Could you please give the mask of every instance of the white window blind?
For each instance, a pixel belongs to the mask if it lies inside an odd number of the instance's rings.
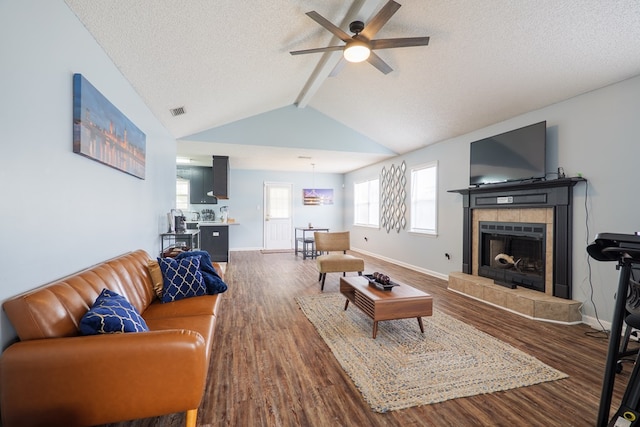
[[[411,169],[411,231],[420,233],[433,234],[437,234],[437,161]]]
[[[284,218],[290,218],[291,214],[290,210],[291,206],[291,192],[288,186],[279,187],[274,185],[268,187],[269,194],[267,200],[268,200],[267,213],[268,217],[273,219]]]
[[[178,178],[176,181],[176,208],[184,211],[189,209],[189,203],[190,199],[189,194],[189,180],[182,179]]]
[[[377,227],[379,226],[379,178],[354,184],[354,224],[359,225]]]

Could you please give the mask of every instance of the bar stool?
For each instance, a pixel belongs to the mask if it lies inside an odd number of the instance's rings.
[[[307,257],[312,258],[316,258],[315,241],[313,238],[306,238],[302,240],[303,246],[302,250],[303,254],[303,259],[306,259]]]

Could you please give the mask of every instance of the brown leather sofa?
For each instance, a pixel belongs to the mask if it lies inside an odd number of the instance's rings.
[[[70,276],[5,301],[3,307],[20,340],[9,346],[0,357],[0,401],[3,426],[88,426],[186,411],[186,426],[195,427],[198,409],[205,389],[220,295],[205,295],[162,304],[157,298],[147,266],[149,256],[145,251],[139,250],[115,258]],[[141,314],[149,328],[150,332],[108,334],[84,336],[79,335],[78,326],[81,318],[89,309],[104,287],[125,297]]]

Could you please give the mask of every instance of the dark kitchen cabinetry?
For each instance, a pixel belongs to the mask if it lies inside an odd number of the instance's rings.
[[[208,192],[212,191],[213,183],[213,172],[211,167],[193,167],[191,172],[190,185],[190,204],[213,204],[217,203],[217,198],[206,194]]]
[[[209,196],[205,193],[212,191],[213,185],[213,169],[210,167],[193,166],[189,167],[177,167],[177,177],[184,179],[188,179],[190,184],[190,204],[217,204],[217,197]]]
[[[213,156],[212,180],[213,186],[213,194],[220,199],[228,199],[229,164],[229,160],[228,156]]]
[[[204,225],[200,224],[200,243],[201,249],[207,251],[210,255],[212,261],[219,262],[228,262],[229,254],[229,226],[214,226]]]

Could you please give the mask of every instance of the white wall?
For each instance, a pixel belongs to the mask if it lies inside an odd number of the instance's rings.
[[[229,214],[240,224],[230,226],[229,235],[230,250],[254,250],[263,248],[263,218],[264,214],[263,197],[263,187],[265,182],[291,183],[293,187],[293,226],[305,226],[310,222],[317,227],[326,227],[336,231],[344,229],[342,212],[343,206],[343,174],[337,174],[263,171],[249,170],[237,170],[231,169],[229,181],[229,200],[220,200],[218,205],[229,205]],[[334,204],[321,206],[303,206],[302,188],[334,189]]]
[[[2,183],[0,219],[4,251],[0,260],[0,301],[101,261],[138,248],[145,249],[153,256],[161,250],[158,233],[167,230],[166,214],[175,204],[175,168],[176,142],[154,117],[133,89],[63,1],[1,0],[0,5],[0,95],[0,179]],[[146,180],[141,180],[81,156],[72,152],[72,73],[81,73],[111,102],[146,134]],[[0,324],[3,349],[15,335],[3,312]]]
[[[576,97],[471,133],[439,143],[380,164],[349,173],[345,178],[346,207],[352,206],[352,183],[379,176],[382,166],[399,165],[404,159],[408,171],[411,166],[435,160],[439,161],[439,184],[438,237],[429,237],[412,234],[404,230],[399,233],[353,226],[353,209],[346,209],[344,221],[351,230],[353,247],[443,277],[454,271],[461,271],[462,235],[462,196],[446,190],[467,188],[469,173],[469,144],[473,141],[543,120],[547,120],[547,155],[548,171],[554,171],[560,165],[568,176],[575,176],[580,172],[588,181],[588,186],[582,183],[574,187],[573,299],[584,302],[583,310],[585,322],[595,324],[596,313],[605,324],[611,320],[618,277],[614,263],[600,262],[588,259],[585,248],[599,232],[616,232],[630,234],[640,230],[640,199],[637,194],[638,171],[640,167],[640,121],[637,117],[640,106],[640,76],[629,80]],[[446,260],[445,253],[451,254],[451,260]],[[588,260],[592,273],[590,278]],[[585,190],[587,194],[585,209]]]

